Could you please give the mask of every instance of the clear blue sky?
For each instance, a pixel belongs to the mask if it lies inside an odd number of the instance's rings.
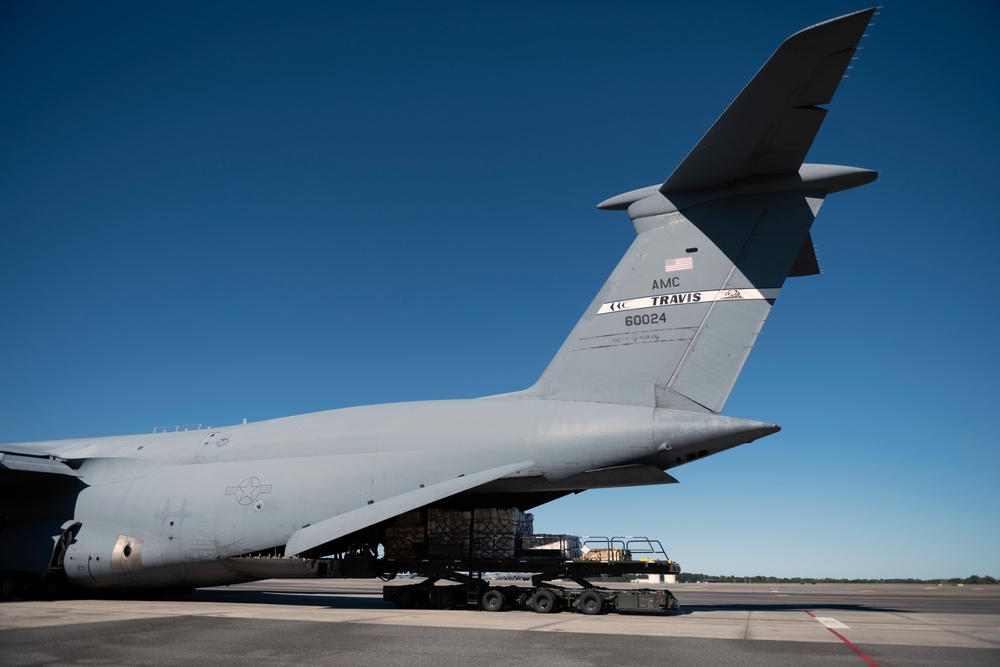
[[[635,234],[626,215],[594,209],[606,196],[662,181],[786,36],[813,23],[865,7],[855,1],[714,3],[223,3],[4,2],[0,13],[0,442],[145,432],[162,425],[234,423],[367,403],[478,396],[525,388],[537,378]],[[996,424],[1000,296],[993,282],[1000,240],[997,7],[992,3],[899,2],[882,9],[808,159],[878,169],[877,183],[828,198],[813,231],[825,275],[789,280],[725,409],[726,414],[782,424],[778,435],[672,471],[682,484],[660,488],[589,492],[536,509],[536,529],[549,532],[654,534],[689,572],[858,577],[1000,575],[1000,444]]]

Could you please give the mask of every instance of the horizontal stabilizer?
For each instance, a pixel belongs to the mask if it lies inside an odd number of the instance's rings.
[[[303,528],[292,534],[285,547],[285,556],[290,557],[398,515],[512,474],[528,469],[535,465],[531,460],[458,477],[381,500]]]
[[[697,190],[721,186],[753,176],[796,173],[801,166],[827,112],[819,106],[829,103],[854,55],[856,47],[875,12],[873,8],[826,21],[792,35],[778,49],[660,188],[663,193]]]

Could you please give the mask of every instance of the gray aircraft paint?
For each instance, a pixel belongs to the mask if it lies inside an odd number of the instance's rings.
[[[0,489],[11,511],[0,529],[0,570],[44,572],[61,559],[69,581],[87,587],[195,586],[243,581],[271,574],[233,557],[271,549],[291,556],[335,553],[348,539],[403,512],[447,501],[483,507],[502,499],[526,508],[566,493],[601,487],[673,483],[667,470],[778,431],[775,425],[719,415],[786,276],[815,273],[809,229],[826,195],[875,180],[875,171],[802,162],[827,111],[816,105],[828,103],[874,10],[865,10],[814,26],[788,38],[666,182],[607,199],[600,208],[628,211],[638,236],[538,381],[525,391],[472,400],[418,402],[344,409],[209,430],[14,444],[0,447]]]

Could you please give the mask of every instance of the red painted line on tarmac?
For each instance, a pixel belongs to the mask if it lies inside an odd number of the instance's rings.
[[[867,664],[871,667],[880,667],[878,663],[871,658],[844,636],[835,630],[824,625],[825,628],[840,640],[853,651]],[[814,619],[816,618],[815,614],[805,609],[799,609]],[[772,594],[781,601],[781,597],[772,589]]]
[[[845,637],[835,630],[831,628],[826,629],[837,637],[851,649],[866,663],[871,667],[879,667],[878,663],[871,658]]]

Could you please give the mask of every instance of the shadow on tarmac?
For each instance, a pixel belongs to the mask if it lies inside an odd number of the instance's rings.
[[[897,608],[872,606],[861,604],[785,604],[777,602],[771,603],[707,604],[685,604],[682,601],[681,610],[675,614],[685,615],[697,612],[723,612],[727,611],[742,612],[819,611],[825,612],[836,611],[879,612],[894,613],[905,613],[907,610]]]
[[[332,594],[328,591],[294,591],[256,591],[216,589],[199,589],[189,598],[192,602],[284,605],[322,607],[338,609],[387,609],[396,608],[393,604],[383,600],[380,592],[377,596],[353,591],[345,591],[339,595]]]

